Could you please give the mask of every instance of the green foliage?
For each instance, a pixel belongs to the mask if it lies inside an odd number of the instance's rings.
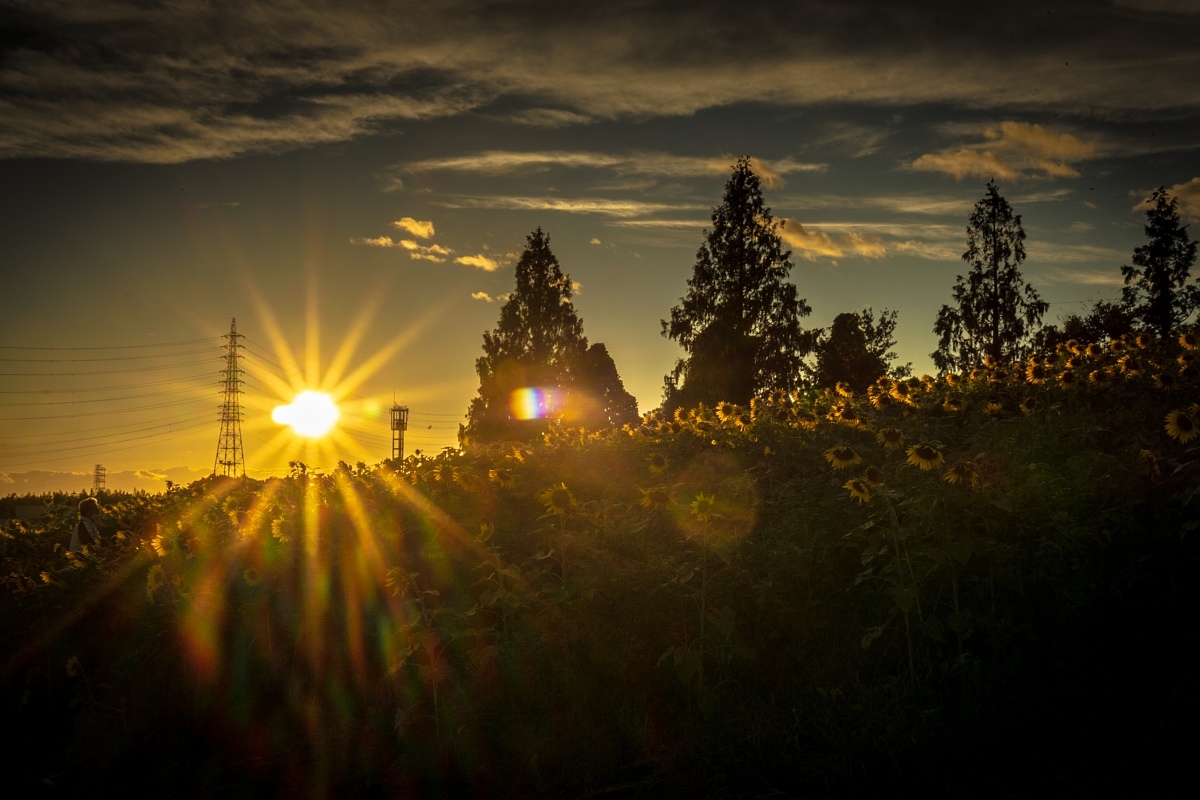
[[[675,408],[729,401],[742,404],[775,388],[790,390],[798,384],[804,356],[811,350],[811,338],[800,325],[800,319],[812,311],[788,278],[793,265],[779,235],[780,226],[764,203],[760,183],[747,156],[738,159],[724,190],[723,202],[712,211],[712,226],[698,252],[687,293],[662,324],[663,335],[678,342],[687,353],[664,380],[664,408],[672,412]]]
[[[850,398],[819,390],[772,394],[749,405],[649,413],[638,425],[590,432],[551,422],[539,442],[482,444],[375,466],[341,464],[327,475],[298,461],[283,480],[208,479],[158,495],[102,499],[101,546],[65,553],[76,496],[50,500],[57,512],[35,523],[4,522],[0,539],[0,632],[5,642],[0,701],[20,740],[8,745],[15,789],[25,795],[49,781],[66,793],[576,796],[636,788],[656,796],[726,793],[752,785],[789,795],[885,792],[926,775],[935,794],[995,774],[1001,794],[1050,780],[1088,787],[1095,773],[1109,790],[1157,794],[1187,765],[1189,740],[1173,735],[1187,720],[1196,634],[1190,611],[1197,547],[1196,381],[1178,363],[1180,345],[1135,351],[1147,368],[1134,369],[1127,350],[1066,350],[1041,368],[1050,375],[1111,372],[1115,379],[1064,382],[996,367],[939,379],[881,380]],[[1067,765],[1056,755],[1068,735],[1085,755]]]
[[[1007,201],[1000,195],[994,182],[989,181],[985,197],[975,204],[967,229],[968,246],[962,257],[972,267],[966,278],[958,276],[953,290],[954,306],[944,305],[937,315],[934,332],[939,338],[938,350],[931,354],[938,371],[969,371],[989,358],[998,363],[1013,363],[1027,355],[1029,339],[1035,332],[1048,306],[1031,286],[1023,283],[1019,267],[1025,258],[1024,233],[1019,215],[1014,215]]]
[[[1131,265],[1123,265],[1121,270],[1124,281],[1122,301],[1127,311],[1137,322],[1140,328],[1165,340],[1200,308],[1200,286],[1195,282],[1189,284],[1190,270],[1196,259],[1197,243],[1188,236],[1186,225],[1182,225],[1177,209],[1177,199],[1169,195],[1164,187],[1159,187],[1148,200],[1145,230],[1148,242],[1134,250]]]

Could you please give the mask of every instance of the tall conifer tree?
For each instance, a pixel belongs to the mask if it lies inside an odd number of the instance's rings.
[[[1140,326],[1164,340],[1169,337],[1175,327],[1187,321],[1200,307],[1200,287],[1195,283],[1188,285],[1190,270],[1196,259],[1197,243],[1189,238],[1186,225],[1181,225],[1176,198],[1169,196],[1164,186],[1159,188],[1150,196],[1145,233],[1149,241],[1133,251],[1132,264],[1121,267],[1125,285],[1121,293],[1123,304]]]

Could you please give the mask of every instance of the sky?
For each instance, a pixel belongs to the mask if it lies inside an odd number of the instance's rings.
[[[1022,274],[1051,304],[1046,323],[1119,293],[1121,267],[1144,240],[1142,200],[1159,185],[1175,193],[1185,222],[1200,220],[1200,0],[1115,0],[990,4],[853,0],[751,4],[697,0],[610,1],[270,2],[0,0],[0,258],[5,311],[0,316],[0,493],[91,488],[97,463],[105,467],[107,488],[158,490],[214,472],[221,427],[223,348],[234,318],[240,337],[242,436],[247,472],[256,478],[285,473],[293,459],[327,471],[339,461],[374,463],[391,455],[390,406],[410,408],[405,453],[452,447],[477,383],[483,333],[494,328],[527,235],[540,226],[576,290],[573,300],[589,342],[603,342],[643,413],[660,404],[663,379],[683,351],[661,335],[661,322],[679,301],[735,158],[750,155],[792,258],[791,278],[812,308],[806,327],[827,327],[839,312],[896,310],[899,361],[932,373],[933,322],[964,265],[966,218],[993,178],[1028,234]],[[334,436],[304,441],[272,420],[272,410],[306,387],[332,391],[342,410]]]

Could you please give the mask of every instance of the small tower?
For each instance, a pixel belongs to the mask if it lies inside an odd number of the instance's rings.
[[[392,452],[391,459],[404,459],[404,433],[407,429],[409,408],[394,403],[391,410]]]
[[[220,431],[214,464],[213,475],[245,477],[245,465],[240,423],[241,419],[240,398],[242,381],[240,377],[239,358],[238,352],[241,346],[238,340],[243,337],[236,332],[236,317],[231,322],[230,332],[223,337],[227,340],[222,384],[223,390],[223,400],[220,419]]]
[[[96,464],[94,469],[93,482],[91,493],[94,496],[100,492],[105,490],[106,486],[106,468],[101,464]]]

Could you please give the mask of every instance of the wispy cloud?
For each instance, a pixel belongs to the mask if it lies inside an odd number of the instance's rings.
[[[1024,178],[1052,178],[1079,177],[1073,164],[1095,157],[1097,149],[1095,144],[1068,133],[1055,132],[1040,125],[1006,120],[997,126],[990,126],[983,131],[984,141],[953,149],[923,155],[912,162],[911,167],[916,170],[942,172],[960,180],[967,177],[985,179],[1014,180]]]
[[[879,258],[886,254],[887,250],[883,242],[874,236],[854,231],[829,232],[813,226],[807,228],[794,219],[781,218],[780,235],[784,242],[791,246],[797,255],[807,260],[817,260],[824,257],[835,259],[840,258],[848,254],[865,258]]]
[[[521,197],[517,196],[458,196],[437,201],[440,206],[456,209],[480,209],[534,211],[553,211],[577,214],[594,214],[618,218],[629,218],[685,209],[695,209],[705,207],[697,204],[675,204],[596,198]]]
[[[494,298],[486,292],[480,291],[471,294],[471,299],[478,300],[490,303],[494,302]]]
[[[435,231],[432,221],[420,221],[410,217],[404,217],[391,223],[393,227],[401,229],[418,238],[428,239],[434,235]]]
[[[453,253],[453,249],[436,244],[423,245],[414,240],[404,239],[397,241],[388,236],[381,236],[377,237],[357,238],[350,239],[350,243],[382,248],[399,248],[407,251],[410,257],[415,260],[427,260],[432,262],[443,263]]]
[[[1195,177],[1188,181],[1167,187],[1167,192],[1177,200],[1177,210],[1181,218],[1187,222],[1200,222],[1200,177]],[[1147,210],[1150,206],[1150,192],[1136,192],[1134,196],[1141,195],[1143,199],[1132,209],[1139,212]]]
[[[500,264],[497,260],[482,254],[476,255],[468,255],[455,258],[455,263],[472,266],[488,272],[499,270]]]

